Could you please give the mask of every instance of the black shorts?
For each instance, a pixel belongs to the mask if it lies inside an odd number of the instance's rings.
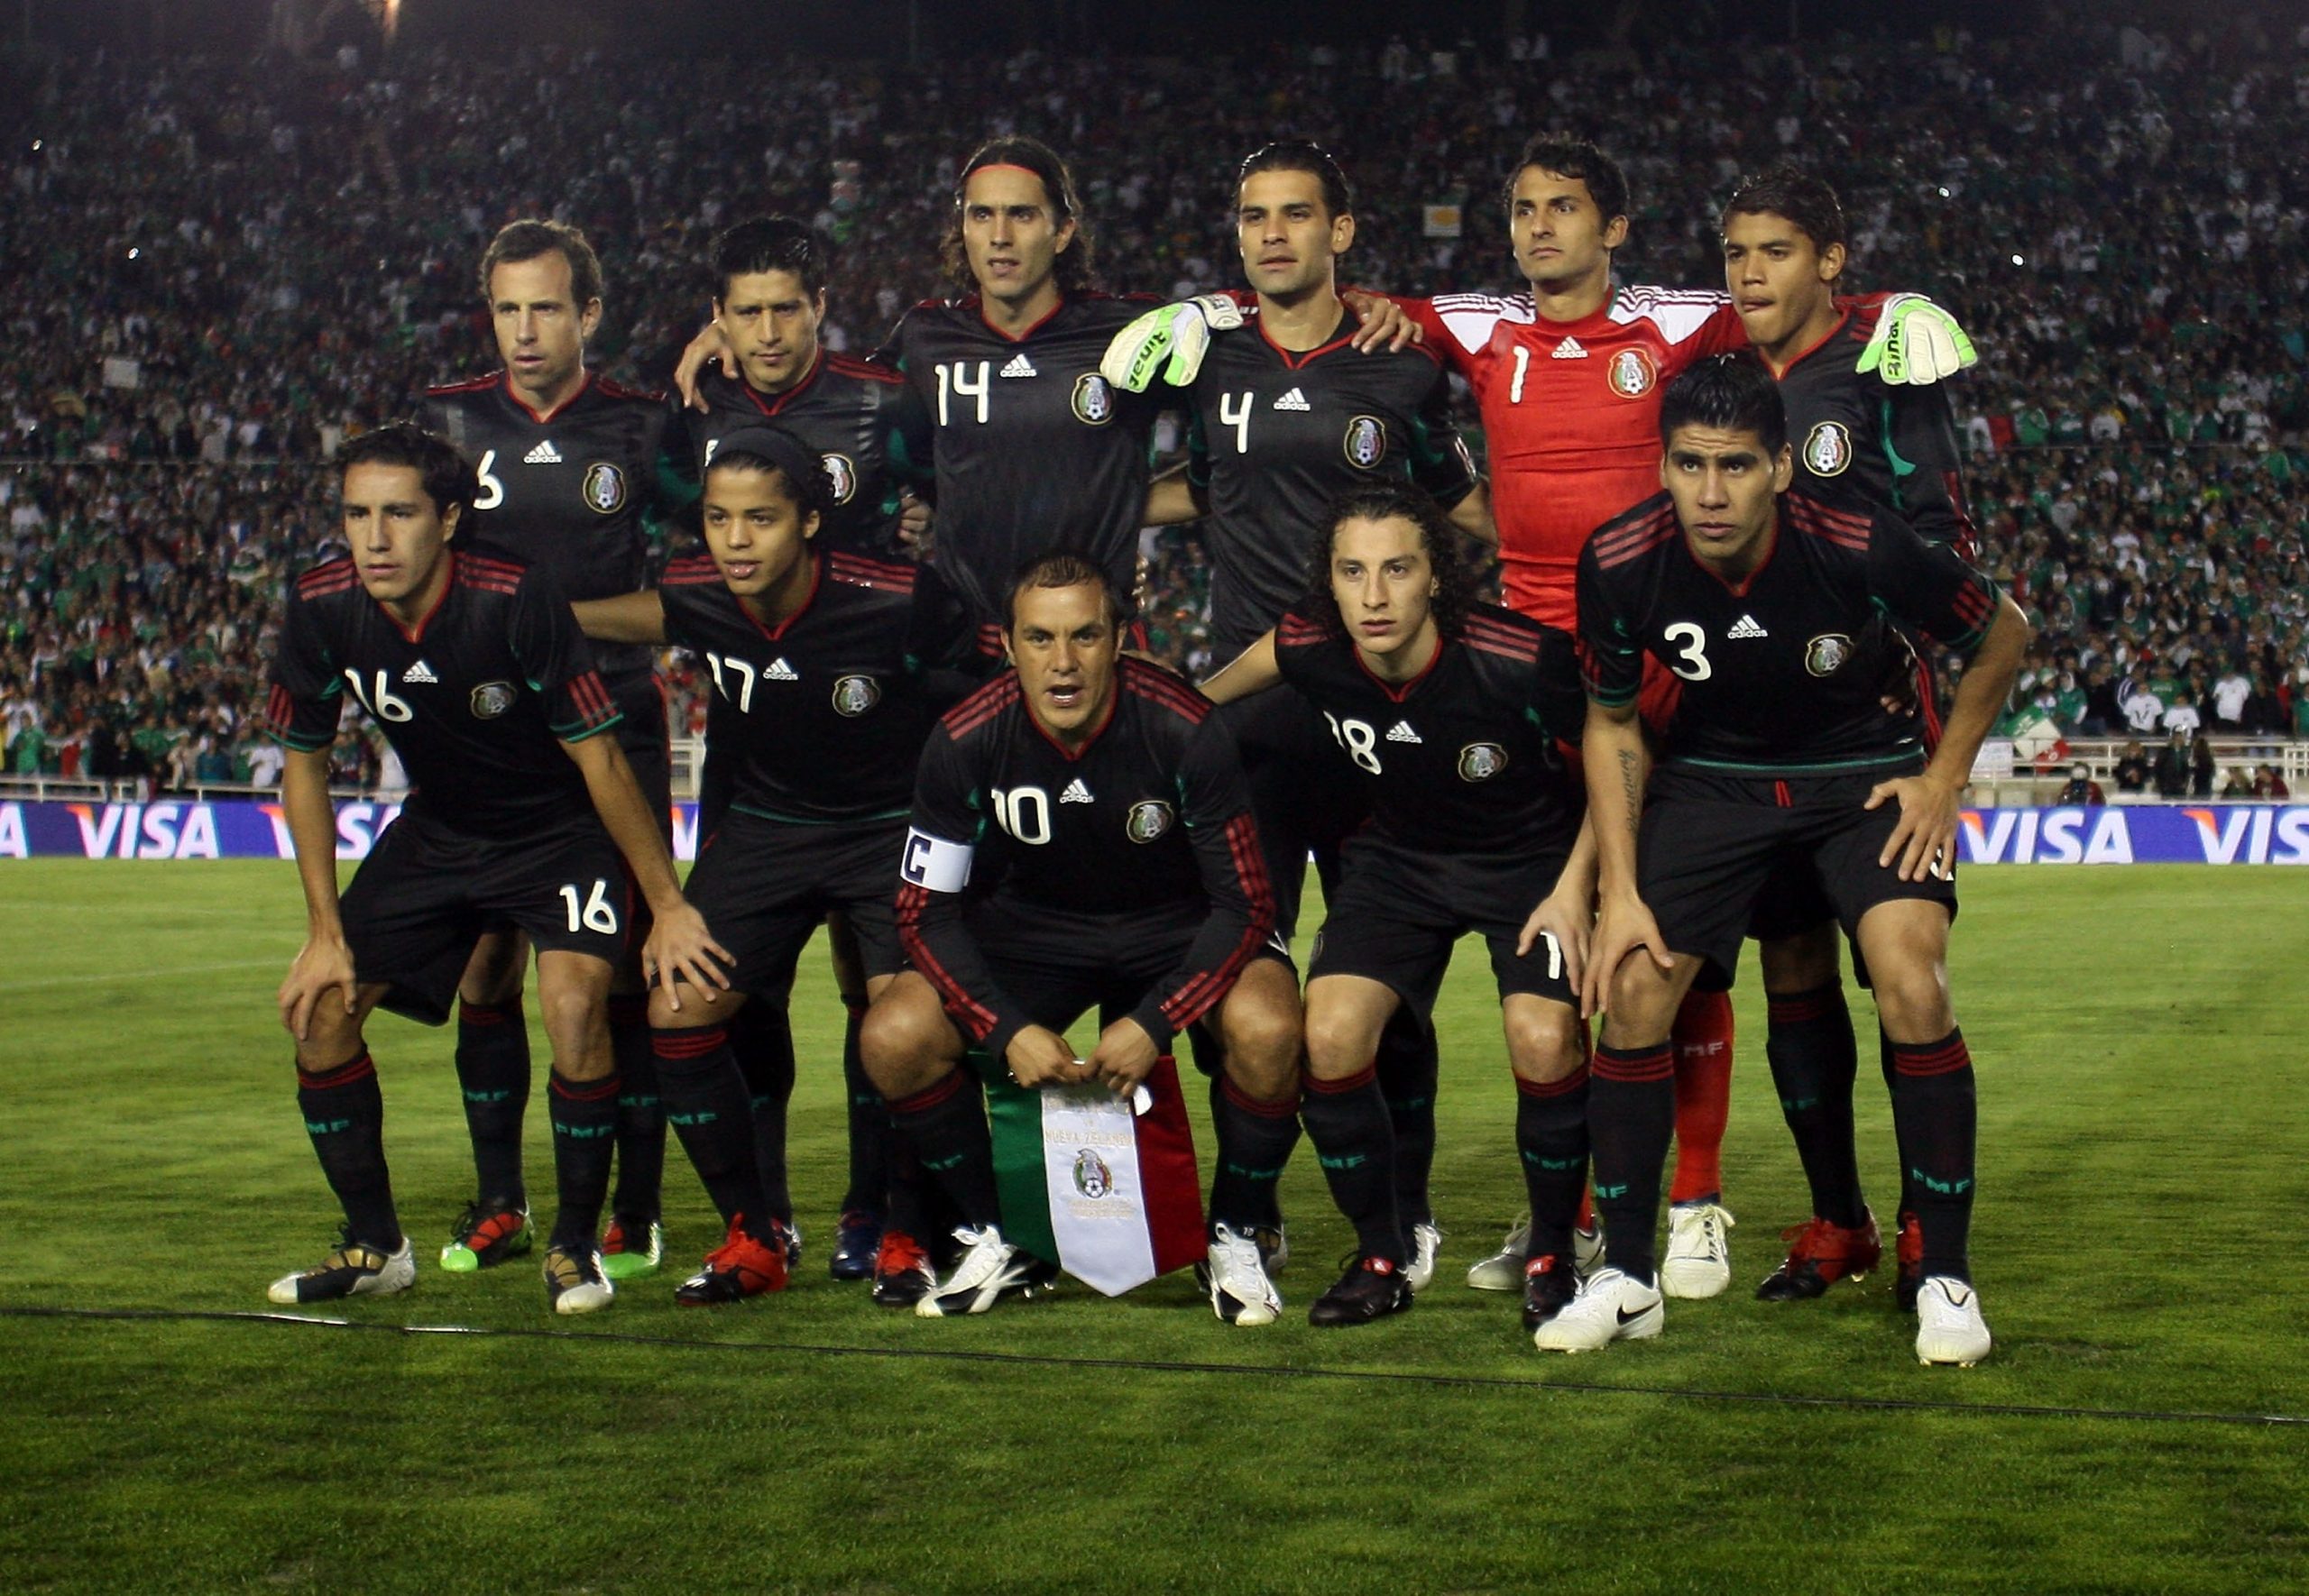
[[[805,824],[775,820],[734,808],[701,845],[684,894],[705,920],[713,939],[731,954],[731,987],[753,996],[775,996],[789,987],[800,953],[828,912],[841,911],[856,934],[869,978],[894,974],[901,966],[895,916],[897,870],[906,832],[905,820],[847,825]]]
[[[1278,687],[1226,705],[1219,713],[1237,746],[1276,904],[1276,927],[1286,942],[1295,936],[1310,853],[1332,856],[1368,815],[1370,796],[1368,779],[1357,772],[1326,726],[1321,712],[1292,687]]]
[[[446,1023],[468,959],[483,931],[506,924],[526,931],[538,951],[575,951],[617,964],[633,934],[638,903],[620,852],[589,810],[566,823],[514,841],[477,839],[404,813],[384,830],[342,896],[340,911],[358,982],[391,986],[382,1006],[427,1024]]]
[[[615,729],[616,738],[659,826],[661,836],[670,844],[672,833],[672,773],[668,721],[665,692],[654,672],[623,673],[605,683],[622,718]]]
[[[1760,920],[1790,932],[1819,922],[1797,923],[1824,902],[1855,944],[1860,919],[1880,903],[1916,898],[1943,903],[1953,919],[1957,906],[1952,859],[1947,876],[1907,882],[1876,860],[1900,818],[1896,804],[1867,811],[1864,801],[1883,773],[1826,777],[1762,778],[1713,775],[1679,769],[1665,783],[1655,777],[1639,838],[1639,889],[1670,950],[1704,959],[1720,979],[1735,968],[1742,940]]]
[[[1390,986],[1421,1023],[1430,1024],[1433,1008],[1458,940],[1469,931],[1484,936],[1501,998],[1518,992],[1576,1005],[1561,951],[1542,937],[1527,955],[1517,955],[1516,945],[1530,912],[1554,888],[1567,858],[1561,850],[1534,855],[1440,854],[1412,848],[1367,832],[1345,845],[1343,880],[1329,912],[1310,973],[1311,980],[1336,975],[1359,976]]]
[[[1102,1023],[1139,1006],[1154,986],[1178,968],[1207,918],[1207,910],[1199,903],[1178,910],[1123,915],[1088,915],[1007,902],[998,896],[976,903],[966,912],[966,924],[988,966],[992,981],[1035,1023],[1062,1033],[1085,1013],[1099,1010]],[[1284,958],[1272,942],[1265,953]]]

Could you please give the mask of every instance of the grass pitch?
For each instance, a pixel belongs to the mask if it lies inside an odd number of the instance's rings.
[[[303,923],[290,866],[36,862],[0,865],[0,1370],[1,1588],[32,1590],[1529,1591],[1972,1589],[2269,1591],[2309,1583],[2309,1281],[2293,1237],[2309,1198],[2309,893],[2284,868],[1968,869],[1953,974],[1959,1015],[1982,1070],[1976,1267],[1998,1351],[1978,1370],[1919,1370],[1884,1276],[1807,1306],[1750,1299],[1805,1203],[1769,1086],[1753,970],[1737,995],[1742,1035],[1725,1169],[1736,1285],[1724,1299],[1671,1307],[1663,1338],[1578,1359],[1541,1358],[1517,1327],[1515,1300],[1458,1284],[1521,1205],[1495,1009],[1480,957],[1464,958],[1447,992],[1437,1209],[1449,1237],[1439,1281],[1411,1315],[1355,1332],[1314,1332],[1302,1315],[1349,1243],[1303,1150],[1283,1184],[1294,1253],[1281,1325],[1230,1332],[1177,1276],[1112,1302],[1078,1288],[973,1321],[925,1323],[875,1309],[822,1270],[844,1163],[832,987],[814,951],[796,1014],[805,1066],[795,1109],[794,1179],[809,1257],[788,1293],[712,1314],[674,1307],[670,1287],[717,1229],[678,1149],[668,1155],[672,1267],[593,1320],[554,1321],[530,1263],[453,1279],[429,1261],[471,1179],[446,1036],[382,1016],[373,1025],[402,1215],[419,1243],[419,1289],[345,1313],[363,1326],[456,1326],[496,1334],[420,1335],[233,1318],[41,1316],[25,1309],[262,1313],[264,1284],[327,1244],[334,1212],[299,1127],[270,995]],[[1863,1061],[1863,1169],[1890,1206],[1890,1116]],[[532,1189],[551,1189],[542,1113],[531,1113]]]

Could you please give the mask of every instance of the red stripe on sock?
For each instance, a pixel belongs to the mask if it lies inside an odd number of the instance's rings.
[[[959,1093],[966,1083],[962,1070],[953,1069],[925,1090],[908,1097],[888,1100],[888,1107],[894,1114],[920,1112],[937,1106]]]
[[[325,1090],[354,1084],[375,1074],[373,1058],[366,1049],[351,1059],[323,1072],[308,1072],[300,1067],[297,1070],[299,1087],[310,1089]]]
[[[522,1007],[519,1001],[505,1004],[483,1004],[461,1000],[458,1008],[459,1024],[485,1028],[522,1022]]]
[[[1309,1093],[1326,1096],[1343,1095],[1356,1091],[1375,1082],[1375,1066],[1370,1066],[1353,1077],[1337,1080],[1321,1080],[1308,1073],[1302,1077],[1303,1089]]]
[[[1598,1046],[1592,1059],[1591,1069],[1594,1078],[1619,1082],[1656,1082],[1672,1079],[1675,1058],[1670,1045],[1664,1043],[1644,1051],[1630,1051]]]
[[[1896,1074],[1913,1077],[1927,1077],[1951,1073],[1971,1066],[1968,1048],[1959,1034],[1939,1043],[1921,1045],[1894,1044],[1892,1050]]]
[[[1547,1082],[1533,1082],[1519,1076],[1513,1078],[1519,1096],[1543,1099],[1559,1097],[1577,1091],[1587,1086],[1590,1075],[1590,1069],[1585,1063],[1571,1073],[1557,1080]]]
[[[1295,1116],[1298,1107],[1296,1099],[1290,1097],[1272,1102],[1264,1102],[1251,1097],[1240,1090],[1232,1078],[1222,1081],[1221,1095],[1228,1104],[1245,1112],[1260,1117],[1274,1119],[1288,1119]]]
[[[550,1090],[555,1095],[573,1102],[595,1102],[615,1096],[621,1087],[621,1078],[614,1073],[599,1080],[581,1082],[571,1080],[557,1072],[551,1075]]]
[[[728,1032],[724,1026],[710,1026],[685,1031],[657,1030],[652,1032],[652,1052],[657,1057],[676,1059],[688,1059],[705,1056],[728,1043]]]

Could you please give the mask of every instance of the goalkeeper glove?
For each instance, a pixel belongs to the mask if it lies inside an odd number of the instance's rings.
[[[1113,337],[1100,362],[1100,371],[1109,382],[1123,391],[1142,392],[1152,385],[1157,367],[1168,357],[1163,378],[1171,386],[1186,386],[1193,381],[1208,347],[1210,332],[1239,329],[1244,320],[1240,307],[1225,296],[1201,296],[1164,306],[1140,316]]]
[[[1874,335],[1864,348],[1854,370],[1862,373],[1877,372],[1887,384],[1930,385],[1976,363],[1978,357],[1973,343],[1955,318],[1926,296],[1904,292],[1891,296],[1881,307]]]

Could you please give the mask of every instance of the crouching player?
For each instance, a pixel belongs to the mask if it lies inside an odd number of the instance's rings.
[[[709,555],[671,562],[658,589],[575,606],[587,636],[624,643],[678,644],[703,656],[725,712],[712,722],[710,755],[733,774],[727,815],[702,845],[687,891],[731,954],[727,995],[663,985],[650,997],[651,1045],[667,1113],[726,1224],[726,1240],[675,1293],[686,1305],[719,1304],[785,1286],[793,1233],[781,1117],[758,1142],[754,1110],[727,1028],[750,1000],[785,1001],[802,950],[827,913],[842,913],[859,938],[869,997],[888,986],[900,966],[890,885],[920,750],[938,711],[924,675],[974,651],[960,606],[912,564],[815,548],[814,541],[833,508],[817,454],[789,432],[758,422],[722,433],[705,468],[701,517]]]
[[[1600,906],[1583,997],[1609,1014],[1593,1066],[1590,1114],[1596,1201],[1605,1221],[1606,1264],[1537,1338],[1542,1347],[1574,1352],[1659,1334],[1662,1316],[1652,1252],[1660,1172],[1673,1114],[1668,1033],[1677,1004],[1704,965],[1730,968],[1761,893],[1779,868],[1812,876],[1871,969],[1880,1017],[1894,1054],[1893,1114],[1915,1190],[1923,1257],[1916,1352],[1924,1362],[1972,1364],[1992,1344],[1969,1274],[1966,1244],[1974,1180],[1975,1080],[1948,998],[1946,949],[1954,913],[1956,810],[1974,755],[2010,690],[2030,631],[2019,610],[1947,547],[1929,545],[1888,509],[1841,509],[1787,491],[1794,470],[1779,390],[1752,354],[1703,360],[1671,384],[1660,411],[1663,492],[1597,529],[1579,557],[1578,614],[1590,702],[1584,755],[1599,854]],[[1914,719],[1888,710],[1878,695],[1894,635],[1885,615],[1971,658],[1937,748],[1926,758]],[[1646,652],[1682,679],[1679,708],[1652,772],[1634,707]],[[1835,1150],[1807,1143],[1807,1167]]]
[[[924,748],[898,894],[899,931],[911,966],[870,1008],[863,1038],[864,1060],[899,1133],[955,1204],[965,1252],[943,1284],[925,1290],[915,1308],[924,1317],[980,1312],[1035,1279],[1036,1262],[1003,1238],[988,1122],[961,1059],[977,1043],[1024,1087],[1099,1080],[1127,1097],[1154,1068],[1178,1032],[1215,1011],[1227,1080],[1214,1107],[1218,1146],[1210,1204],[1207,1285],[1219,1318],[1242,1325],[1271,1324],[1281,1307],[1253,1233],[1274,1211],[1273,1186],[1295,1140],[1300,1025],[1295,972],[1273,936],[1274,900],[1237,755],[1210,703],[1165,670],[1120,655],[1120,600],[1096,564],[1055,554],[1028,564],[1008,591],[1004,638],[1014,666],[950,711]],[[1063,1031],[1091,1007],[1110,1017],[1087,1060],[1077,1059]]]
[[[1571,1245],[1587,1168],[1585,1039],[1576,1006],[1593,884],[1593,848],[1581,823],[1584,796],[1558,742],[1578,735],[1583,706],[1570,637],[1499,607],[1473,602],[1455,528],[1430,498],[1405,484],[1358,489],[1333,505],[1309,553],[1310,594],[1204,689],[1219,702],[1285,683],[1313,702],[1373,792],[1373,823],[1348,842],[1305,995],[1307,1067],[1302,1117],[1338,1206],[1357,1229],[1358,1258],[1309,1313],[1314,1325],[1358,1324],[1411,1306],[1404,1269],[1412,1255],[1394,1200],[1394,1136],[1373,1069],[1382,1029],[1402,1006],[1430,1031],[1435,1002],[1458,939],[1472,931],[1487,939],[1519,1100],[1515,1135],[1532,1207],[1525,1267],[1524,1325],[1536,1330],[1573,1298]]]
[[[560,591],[545,573],[487,546],[450,547],[478,484],[474,469],[445,439],[400,425],[366,434],[342,452],[343,530],[352,552],[305,573],[289,594],[267,710],[271,732],[288,748],[282,797],[308,908],[308,935],[278,995],[281,1017],[296,1040],[299,1106],[326,1176],[345,1210],[343,1239],[316,1267],[276,1280],[271,1299],[288,1305],[404,1289],[414,1281],[413,1252],[398,1222],[382,1149],[382,1098],[362,1026],[379,1004],[431,1024],[445,1023],[467,960],[485,928],[510,922],[529,933],[539,951],[539,988],[553,1057],[550,1098],[559,1202],[543,1270],[549,1301],[560,1314],[592,1312],[612,1300],[595,1238],[614,1149],[619,1087],[606,1016],[612,969],[623,952],[637,885],[655,919],[642,954],[645,968],[706,994],[721,986],[717,946],[682,894],[650,807],[613,738],[598,736],[619,719]],[[327,766],[347,691],[378,724],[408,770],[415,791],[339,899]]]

